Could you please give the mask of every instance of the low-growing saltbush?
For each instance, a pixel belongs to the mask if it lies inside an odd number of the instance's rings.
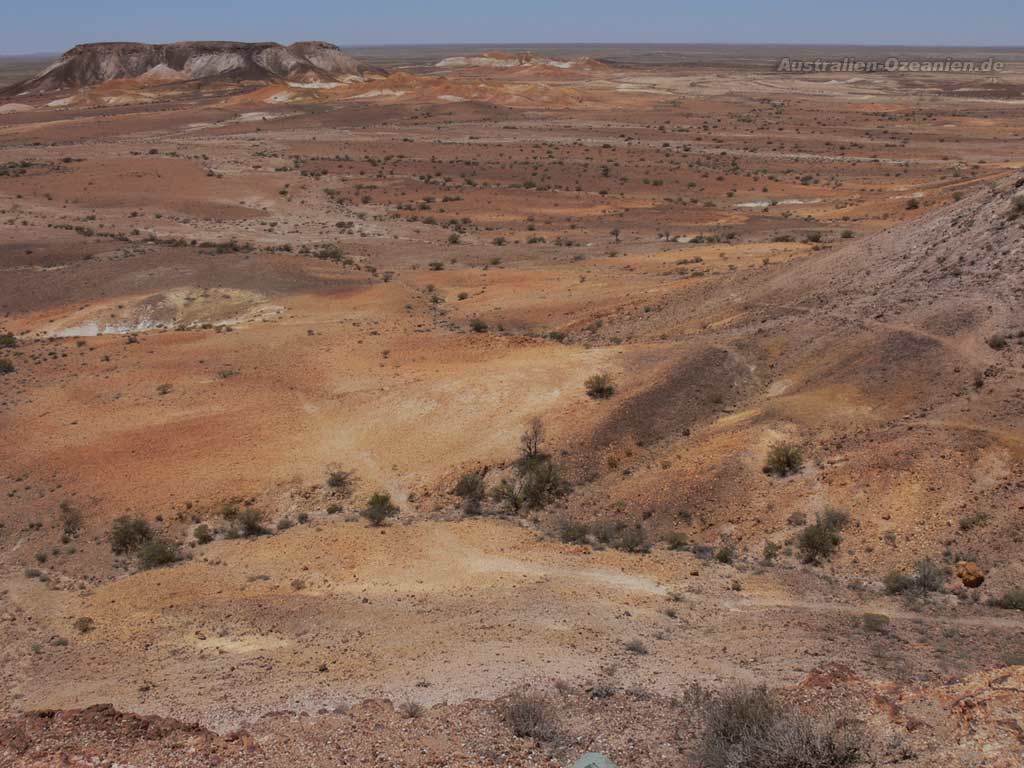
[[[554,740],[559,732],[558,717],[553,707],[542,695],[526,692],[512,694],[503,705],[503,713],[505,720],[516,736],[532,738],[542,742]]]
[[[146,570],[171,564],[177,562],[180,558],[177,546],[172,542],[161,537],[154,537],[141,546],[139,553],[139,567]]]
[[[804,460],[800,447],[791,443],[782,442],[771,445],[763,470],[767,474],[771,474],[781,478],[797,473],[803,468]]]
[[[138,550],[153,537],[152,531],[148,523],[140,518],[123,516],[114,520],[111,531],[111,549],[116,554],[126,554]]]
[[[615,392],[615,388],[610,376],[606,373],[600,373],[590,376],[585,383],[585,389],[588,396],[594,399],[606,399],[611,397]]]
[[[829,558],[838,546],[841,540],[840,531],[849,523],[849,516],[843,511],[829,508],[816,518],[816,522],[806,527],[800,534],[797,542],[805,563],[815,564]]]
[[[373,527],[382,526],[387,519],[398,514],[399,510],[393,503],[388,493],[379,492],[374,494],[369,500],[366,506],[360,511],[360,515],[366,519]]]

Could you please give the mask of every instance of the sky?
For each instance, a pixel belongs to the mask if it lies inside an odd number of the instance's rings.
[[[386,44],[455,43],[635,42],[806,43],[1024,46],[1024,0],[988,0],[984,4],[956,0],[718,0],[710,3],[685,0],[509,0],[500,3],[469,0],[365,0],[361,2],[256,0],[53,0],[31,3],[11,2],[0,13],[0,55],[62,51],[77,43],[108,41],[166,42],[211,39],[291,43],[297,40],[325,40],[342,46]]]

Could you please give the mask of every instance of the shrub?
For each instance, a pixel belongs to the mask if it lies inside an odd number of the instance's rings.
[[[4,358],[0,358],[0,375],[9,374],[15,372],[15,367],[13,363],[8,359]]]
[[[399,709],[402,716],[411,719],[419,718],[424,712],[424,707],[420,703],[410,700],[401,704]]]
[[[180,559],[177,547],[174,543],[161,537],[155,537],[146,542],[139,550],[139,567],[146,570],[171,564]]]
[[[470,326],[471,330],[477,333],[483,333],[487,332],[488,328],[488,324],[480,318],[473,318],[470,322]]]
[[[913,575],[904,574],[898,571],[892,571],[885,576],[884,583],[887,594],[914,594],[921,595],[931,592],[939,591],[945,582],[946,573],[930,559],[923,559],[916,564]]]
[[[559,538],[564,543],[583,544],[587,543],[588,538],[590,531],[590,527],[585,523],[564,519],[559,523]]]
[[[289,517],[284,517],[279,520],[276,527],[278,531],[284,531],[290,529],[293,524]]]
[[[715,558],[719,563],[726,564],[731,564],[735,558],[735,549],[732,545],[727,545],[719,548],[715,553]]]
[[[647,655],[649,652],[647,648],[642,641],[637,639],[628,642],[623,646],[626,650],[637,655]]]
[[[817,517],[816,522],[806,527],[800,534],[798,538],[798,545],[802,553],[804,562],[815,564],[830,557],[838,546],[841,540],[840,532],[848,523],[849,518],[847,514],[839,510],[829,509]]]
[[[764,472],[779,477],[785,477],[797,473],[802,469],[804,461],[800,447],[791,443],[780,442],[770,447],[764,468]]]
[[[896,570],[892,570],[886,575],[883,581],[886,592],[891,595],[900,594],[911,591],[915,585],[913,577]]]
[[[766,565],[774,564],[781,550],[781,546],[777,543],[769,541],[766,541],[763,546],[762,559],[762,563]]]
[[[371,497],[366,507],[360,511],[360,515],[369,521],[372,526],[382,526],[387,519],[398,514],[399,510],[392,502],[390,495],[382,492],[377,492]]]
[[[665,538],[665,542],[668,549],[672,551],[681,551],[686,549],[689,545],[688,536],[684,533],[672,531]]]
[[[463,473],[452,492],[461,498],[464,513],[470,515],[480,514],[481,506],[486,490],[483,471]]]
[[[586,380],[585,385],[586,392],[588,396],[594,399],[606,399],[611,397],[614,393],[615,389],[610,376],[605,373],[599,373],[591,376]]]
[[[997,334],[989,338],[987,341],[988,346],[994,350],[1001,350],[1007,347],[1008,343],[1005,337]]]
[[[886,633],[889,631],[890,621],[889,617],[883,614],[865,613],[862,618],[863,625],[865,630],[878,633]]]
[[[543,443],[545,430],[542,420],[538,418],[534,418],[526,430],[520,437],[520,457],[518,461],[520,465],[530,462],[539,457],[545,456],[541,447]]]
[[[1013,610],[1020,610],[1024,611],[1024,588],[1013,588],[1004,593],[1001,597],[993,598],[989,601],[989,605],[1002,609]]]
[[[565,494],[568,490],[568,484],[564,479],[558,466],[548,456],[530,465],[522,472],[521,493],[524,504],[531,509],[537,509],[542,507],[552,499]]]
[[[920,204],[918,200],[913,198],[908,200],[905,206],[907,210],[915,210],[919,208]]]
[[[946,580],[947,575],[944,570],[929,559],[925,559],[918,562],[915,567],[915,573],[914,577],[916,585],[919,591],[924,592],[935,592],[941,590]]]
[[[203,545],[213,542],[214,536],[208,525],[204,524],[200,524],[194,528],[193,535],[198,544]]]
[[[520,510],[524,502],[522,490],[520,484],[511,481],[507,479],[502,479],[492,492],[492,497],[494,501],[505,506],[509,510],[514,512]]]
[[[559,728],[556,714],[552,706],[541,695],[527,692],[514,694],[508,698],[503,707],[504,718],[516,736],[533,738],[539,741],[552,741],[558,734]]]
[[[264,524],[264,512],[255,508],[247,507],[237,512],[235,519],[238,529],[239,534],[243,537],[248,538],[264,535],[268,532]]]
[[[0,333],[0,348],[15,348],[17,345],[17,340],[13,333],[6,332],[4,333]]]
[[[74,536],[80,531],[82,524],[82,515],[78,510],[71,506],[68,501],[62,501],[60,505],[60,517],[64,534],[70,536]]]
[[[81,634],[86,634],[94,628],[95,624],[94,620],[89,617],[79,617],[74,623],[75,629]]]
[[[618,535],[612,543],[616,548],[626,552],[634,553],[647,552],[650,550],[650,544],[643,528],[639,525],[623,527],[619,532]]]
[[[698,763],[705,768],[825,768],[839,768],[861,762],[863,734],[858,727],[814,716],[788,708],[764,687],[750,688],[741,687],[726,692],[708,702],[704,708],[705,725],[695,756]]]
[[[138,550],[145,544],[152,539],[153,534],[149,525],[144,519],[123,516],[114,520],[111,531],[111,549],[116,554],[125,554]]]
[[[328,476],[327,484],[331,488],[338,490],[347,490],[351,479],[351,473],[342,471],[332,471]]]

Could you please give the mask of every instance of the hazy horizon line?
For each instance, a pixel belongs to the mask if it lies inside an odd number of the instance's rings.
[[[338,42],[323,40],[341,48],[429,48],[490,46],[495,48],[541,46],[591,46],[596,47],[631,46],[640,47],[671,46],[771,47],[785,47],[789,46],[901,49],[965,49],[1015,51],[1024,52],[1024,45],[1002,44],[961,44],[939,43],[933,44],[911,43],[843,42],[784,41],[762,42],[696,41],[558,41],[486,41],[414,42]],[[197,42],[278,43],[274,40],[232,40],[212,38],[195,38],[189,39],[158,41],[148,41],[139,39],[97,40],[75,43],[63,49],[10,52],[0,52],[0,58],[26,58],[59,55],[79,45],[133,43],[157,45]],[[278,44],[286,45],[316,40],[311,37]]]

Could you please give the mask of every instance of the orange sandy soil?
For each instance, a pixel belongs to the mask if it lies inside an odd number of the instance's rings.
[[[69,712],[43,724],[18,713],[110,703],[125,712],[195,721],[221,734],[246,725],[255,743],[169,729],[159,739],[197,739],[239,764],[275,764],[266,754],[289,755],[289,728],[366,734],[386,722],[393,741],[349,760],[360,765],[393,748],[461,750],[458,764],[502,763],[480,744],[509,738],[492,703],[517,686],[564,680],[579,740],[633,762],[616,734],[646,723],[637,765],[676,765],[686,751],[664,714],[693,681],[715,688],[738,680],[795,687],[819,669],[843,667],[834,691],[916,744],[918,765],[1007,759],[1021,744],[991,723],[1024,725],[1011,693],[962,734],[951,685],[983,690],[1004,665],[1020,664],[1020,613],[986,607],[986,600],[1024,583],[1019,524],[1024,488],[1021,220],[1011,214],[1022,162],[1019,100],[956,94],[955,82],[762,77],[722,71],[596,71],[592,77],[474,72],[393,76],[351,92],[305,93],[293,88],[139,92],[126,85],[0,117],[0,305],[0,325],[18,344],[0,352],[16,369],[0,378],[0,707],[21,761],[79,718],[82,755],[122,716]],[[486,468],[489,484],[508,476],[525,426],[538,416],[573,492],[540,510],[465,520],[451,491],[462,471]],[[139,515],[180,545],[185,561],[148,572],[110,551],[110,524],[119,515]],[[827,505],[848,509],[852,520],[834,557],[817,567],[801,562],[794,536]],[[566,520],[639,523],[653,547],[647,555],[558,540]],[[912,603],[884,594],[882,576],[927,556],[949,569],[945,592]],[[251,540],[224,539],[221,506],[234,500],[299,525]],[[800,474],[780,481],[761,472],[768,447],[782,438],[801,444],[807,461]],[[371,529],[355,514],[376,490],[388,491],[402,511],[389,527]],[[565,764],[575,752],[513,741],[505,764]],[[349,714],[312,714],[376,698],[432,705],[425,719],[400,720],[388,704],[361,704]],[[966,589],[951,573],[957,559],[975,559],[987,576],[981,589]],[[608,401],[587,398],[583,382],[596,371],[610,374],[617,390]],[[462,722],[479,730],[424,748],[425,729]],[[60,502],[82,512],[83,530],[61,539]],[[878,702],[880,693],[918,705],[913,720]],[[354,473],[345,493],[324,482],[337,469]],[[866,612],[889,615],[889,631],[865,629]],[[606,705],[580,693],[597,685],[618,691]],[[219,534],[210,545],[193,540],[200,521]],[[128,745],[120,760],[164,760]],[[780,547],[775,565],[761,562],[766,541]],[[726,546],[736,551],[732,564],[709,557]],[[686,536],[688,551],[669,551],[670,537]],[[114,90],[140,104],[103,101]]]

